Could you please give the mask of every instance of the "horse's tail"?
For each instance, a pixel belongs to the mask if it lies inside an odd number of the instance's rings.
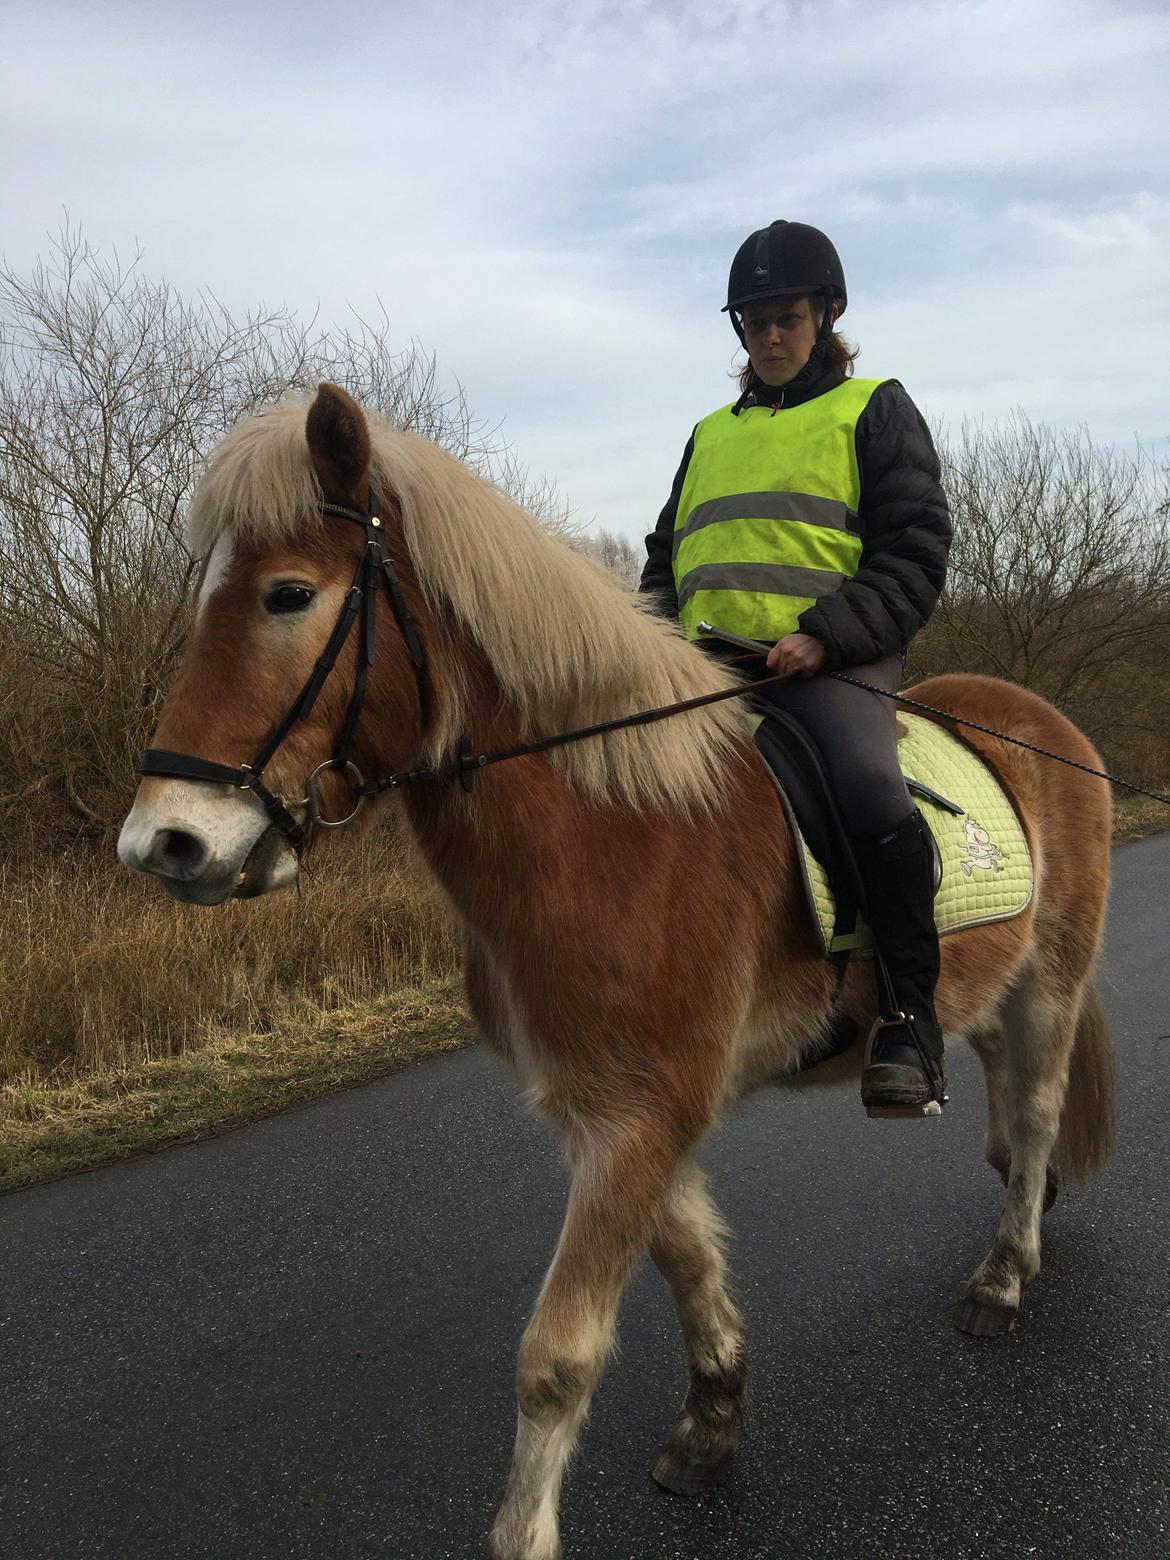
[[[1115,1075],[1113,1049],[1105,1016],[1095,985],[1089,983],[1084,991],[1074,1039],[1067,1092],[1053,1156],[1054,1164],[1063,1181],[1072,1178],[1083,1181],[1101,1172],[1112,1153],[1115,1145]]]

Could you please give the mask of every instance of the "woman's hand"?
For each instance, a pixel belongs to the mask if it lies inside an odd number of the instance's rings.
[[[797,631],[781,638],[768,653],[767,664],[770,669],[787,677],[800,676],[806,678],[813,676],[823,664],[826,658],[823,646],[812,636]]]

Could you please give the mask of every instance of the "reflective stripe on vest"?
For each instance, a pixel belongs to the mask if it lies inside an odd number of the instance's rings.
[[[770,643],[796,628],[799,615],[819,597],[836,589],[857,570],[863,546],[856,527],[860,488],[855,442],[856,423],[882,379],[850,380],[802,405],[774,415],[771,407],[747,407],[734,417],[727,406],[700,421],[678,507],[672,551],[680,620],[689,638],[697,638],[697,623],[704,619],[748,638]]]

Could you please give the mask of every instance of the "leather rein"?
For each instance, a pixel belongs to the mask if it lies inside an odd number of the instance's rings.
[[[425,654],[395,567],[386,550],[377,492],[371,481],[368,514],[326,501],[319,505],[320,512],[364,527],[367,543],[327,644],[299,695],[252,761],[234,768],[192,755],[152,747],[141,756],[139,774],[227,784],[256,794],[272,822],[299,853],[314,825],[334,829],[354,821],[369,796],[427,780],[459,779],[465,790],[472,791],[475,773],[484,767],[616,730],[643,725],[729,698],[741,697],[785,680],[788,674],[777,674],[698,697],[487,754],[474,754],[464,738],[454,761],[432,767],[402,772],[367,782],[349,755],[364,699],[368,674],[376,659],[376,610],[379,587],[385,585],[398,627],[407,645],[418,688],[421,724],[425,728],[429,707]],[[263,771],[297,720],[307,718],[356,621],[360,623],[356,680],[335,754],[315,767],[306,781],[306,797],[292,801],[275,793],[262,782]],[[900,694],[892,694],[840,672],[824,674],[1037,753],[1170,805],[1170,796],[1145,789],[1013,737]],[[324,817],[317,778],[325,770],[345,771],[357,803],[348,815],[334,820]],[[289,809],[305,806],[307,817],[299,823]],[[714,630],[715,635],[743,645],[747,643]]]

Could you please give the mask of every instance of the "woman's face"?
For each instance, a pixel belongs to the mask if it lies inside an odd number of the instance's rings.
[[[782,386],[792,380],[805,366],[815,345],[822,317],[822,307],[814,308],[809,298],[780,297],[758,299],[745,306],[742,317],[746,346],[755,374],[769,386]]]

